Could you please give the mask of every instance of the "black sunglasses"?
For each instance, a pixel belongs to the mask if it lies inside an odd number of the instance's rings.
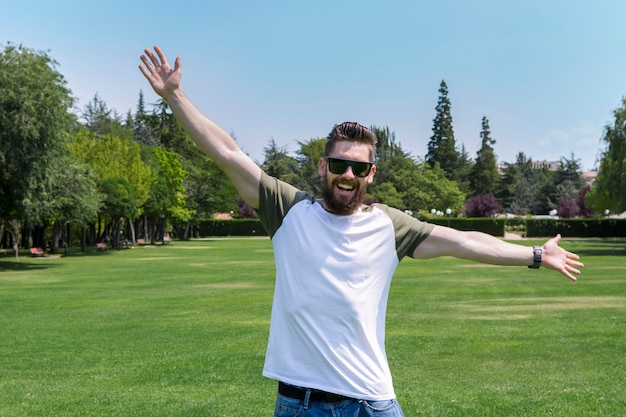
[[[329,171],[334,174],[340,175],[345,173],[348,167],[351,167],[354,175],[358,177],[366,177],[370,173],[373,163],[350,160],[329,157],[325,157]]]

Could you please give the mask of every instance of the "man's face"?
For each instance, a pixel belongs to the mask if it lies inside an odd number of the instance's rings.
[[[340,173],[333,173],[329,168],[329,161],[325,158],[321,158],[318,163],[318,171],[320,176],[324,177],[324,181],[322,193],[325,209],[335,214],[344,215],[355,213],[364,201],[367,185],[372,182],[376,167],[372,166],[368,174],[364,178],[354,174],[359,174],[357,167],[347,166],[344,172]],[[334,148],[327,158],[335,158],[337,159],[370,163],[370,146],[362,143],[346,141],[341,141],[336,143]],[[341,166],[341,162],[335,164]]]

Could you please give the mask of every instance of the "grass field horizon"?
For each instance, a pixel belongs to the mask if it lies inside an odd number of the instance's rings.
[[[273,252],[269,239],[237,239],[206,239],[121,250],[70,252],[70,256],[40,258],[0,256],[0,417],[36,416],[272,416],[277,383],[261,376],[266,346],[274,284]],[[562,246],[580,254],[586,268],[576,284],[552,270],[488,266],[450,258],[426,260],[404,259],[398,268],[391,287],[387,319],[387,350],[397,396],[407,416],[626,416],[626,239],[563,239]],[[541,240],[515,241],[525,245],[540,244]]]

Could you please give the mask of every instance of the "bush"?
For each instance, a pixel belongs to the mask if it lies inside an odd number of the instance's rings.
[[[267,236],[267,234],[261,223],[258,219],[242,219],[224,220],[206,219],[200,221],[196,229],[199,233],[200,236]]]
[[[496,200],[493,194],[489,193],[490,194],[481,194],[468,198],[465,202],[465,208],[467,218],[478,217],[491,217],[501,211],[502,207]]]

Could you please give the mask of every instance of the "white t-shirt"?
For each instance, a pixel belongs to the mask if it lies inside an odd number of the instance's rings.
[[[432,225],[417,220],[399,211],[380,204],[364,206],[353,215],[335,215],[328,212],[309,194],[302,192],[287,184],[264,174],[261,181],[259,216],[272,239],[276,266],[276,284],[271,318],[269,339],[263,375],[293,385],[318,389],[354,398],[370,400],[383,400],[395,397],[384,345],[386,307],[391,278],[401,258],[412,253],[417,246],[432,231]]]

